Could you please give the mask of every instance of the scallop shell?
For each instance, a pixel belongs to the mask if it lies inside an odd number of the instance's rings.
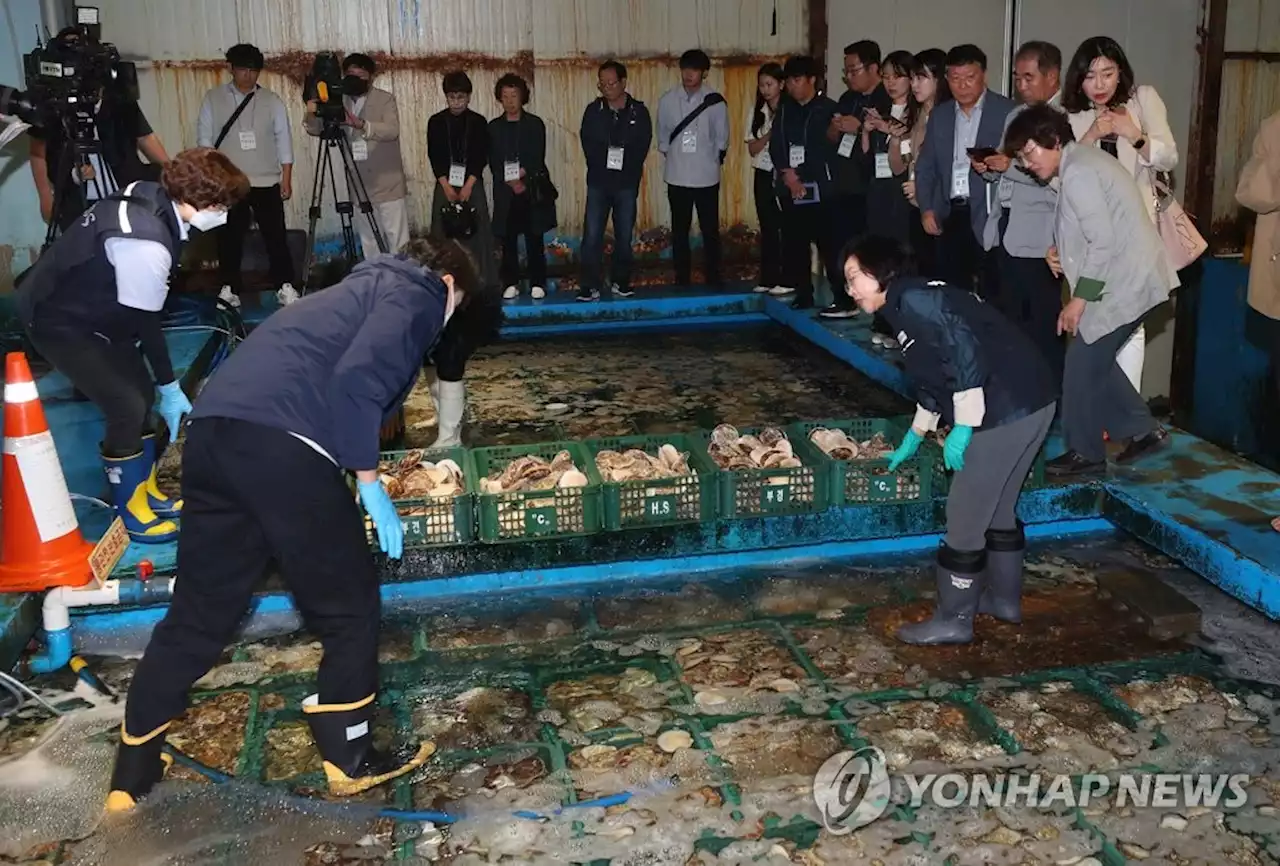
[[[566,450],[562,450],[556,454],[550,463],[550,469],[554,472],[563,472],[575,467],[572,455]]]
[[[786,434],[778,428],[774,427],[766,427],[759,432],[758,437],[763,444],[772,447],[779,443],[787,440]]]
[[[714,712],[723,709],[727,706],[729,699],[727,695],[720,691],[713,689],[708,689],[697,693],[694,698],[694,701],[700,709],[706,712]]]
[[[560,477],[557,486],[561,488],[575,488],[584,487],[589,484],[589,478],[583,473],[575,468],[563,473]]]
[[[726,424],[722,424],[714,428],[711,435],[711,439],[712,443],[725,447],[731,446],[737,443],[740,437],[736,428],[731,425]]]
[[[682,748],[690,748],[693,744],[693,740],[690,734],[684,730],[673,729],[664,732],[657,737],[657,746],[666,753],[673,753]]]

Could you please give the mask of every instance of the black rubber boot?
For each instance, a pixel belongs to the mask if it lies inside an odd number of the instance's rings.
[[[1021,624],[1021,598],[1024,574],[1023,566],[1026,543],[1023,525],[1019,520],[1014,530],[987,530],[987,563],[984,589],[980,599],[978,612],[991,615],[1000,620],[1016,624]]]
[[[435,745],[429,741],[389,755],[373,747],[371,726],[375,708],[373,695],[352,704],[338,705],[320,704],[318,694],[310,696],[303,701],[303,709],[322,758],[329,790],[335,796],[348,796],[359,793],[408,773],[424,763],[435,751]]]
[[[167,768],[173,761],[172,757],[162,752],[165,742],[164,732],[170,727],[167,723],[151,733],[140,737],[131,736],[121,724],[121,742],[117,755],[105,808],[107,812],[118,812],[131,810],[162,778]]]
[[[961,644],[971,642],[973,635],[973,622],[982,590],[986,551],[955,551],[943,544],[939,549],[936,568],[937,604],[933,617],[929,620],[903,626],[897,632],[897,640],[914,645]]]

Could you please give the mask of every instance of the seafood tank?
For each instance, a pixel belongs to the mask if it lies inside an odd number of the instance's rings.
[[[1021,627],[978,616],[972,645],[928,648],[898,644],[895,629],[929,614],[933,600],[930,554],[808,561],[647,581],[619,579],[557,592],[530,589],[409,604],[388,610],[381,637],[377,741],[430,739],[438,751],[419,771],[348,801],[331,800],[299,703],[312,691],[322,651],[313,635],[289,630],[236,644],[200,683],[169,737],[180,759],[133,814],[101,818],[122,705],[97,698],[65,670],[34,683],[66,716],[31,706],[0,721],[0,863],[67,864],[571,864],[650,866],[701,864],[1075,864],[1278,864],[1280,850],[1280,638],[1274,625],[1158,553],[1117,533],[1032,544]],[[801,484],[815,457],[846,462],[846,501],[864,501],[898,435],[883,429],[844,429],[830,419],[887,418],[910,413],[911,404],[776,325],[549,338],[486,346],[469,364],[465,449],[426,453],[436,426],[425,375],[407,404],[404,450],[384,462],[379,472],[405,517],[446,538],[461,529],[450,504],[465,490],[492,504],[496,533],[550,499],[563,511],[601,486],[668,492],[679,508],[697,508],[700,478],[716,469],[820,497],[820,486]],[[865,746],[881,749],[890,773],[1242,773],[1249,778],[1244,806],[1138,809],[1105,796],[1078,808],[908,805],[897,790],[885,816],[849,836],[825,831],[813,794],[813,777],[832,754]],[[1173,586],[1202,608],[1202,634],[1194,642],[1160,640],[1098,593],[1097,576],[1111,569],[1142,571]],[[127,689],[142,643],[123,640],[113,657],[92,657],[93,669],[120,694]],[[181,443],[164,458],[165,483],[176,484]],[[612,516],[623,525],[638,514],[622,494]],[[920,474],[902,497],[927,494]]]
[[[698,575],[697,580],[583,588],[573,593],[512,592],[396,611],[384,629],[378,739],[430,738],[438,755],[411,776],[339,805],[330,799],[298,704],[311,691],[321,651],[311,636],[290,634],[234,646],[202,682],[169,737],[184,758],[133,815],[98,820],[121,708],[106,701],[55,720],[36,707],[4,721],[0,734],[0,862],[58,864],[214,863],[417,864],[1071,863],[1272,864],[1280,850],[1280,644],[1274,626],[1149,549],[1118,535],[1032,544],[1024,624],[1018,629],[980,615],[971,646],[932,649],[899,645],[892,637],[897,624],[929,611],[928,555],[842,560]],[[1248,804],[1238,808],[1139,809],[1105,797],[1069,810],[894,805],[886,816],[848,837],[824,832],[812,793],[812,778],[828,756],[865,743],[882,749],[891,772],[1116,773],[1132,769],[1248,774]],[[1205,626],[1196,643],[1159,642],[1096,594],[1094,574],[1115,567],[1142,569],[1181,589],[1197,585]],[[135,662],[121,657],[93,659],[109,686],[126,690]],[[66,672],[39,682],[45,695],[69,710],[81,703]]]

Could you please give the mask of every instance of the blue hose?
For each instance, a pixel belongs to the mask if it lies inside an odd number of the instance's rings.
[[[435,824],[454,824],[460,819],[443,812],[428,810],[403,810],[391,808],[383,808],[378,811],[378,817],[405,823],[431,822]],[[180,764],[200,774],[216,784],[234,783],[235,778],[208,766],[179,751],[171,745],[166,744],[166,751]],[[591,800],[570,804],[556,809],[551,815],[557,815],[568,809],[606,808],[628,802],[633,796],[631,792],[623,792]],[[519,810],[512,814],[517,817],[533,820],[545,820],[548,816],[526,810]],[[289,798],[314,806],[318,801],[290,794]]]

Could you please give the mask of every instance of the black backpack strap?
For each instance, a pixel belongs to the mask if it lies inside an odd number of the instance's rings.
[[[673,129],[669,136],[669,144],[673,144],[679,135],[706,110],[715,105],[725,103],[725,98],[715,91],[705,96],[704,101],[688,115],[683,118]]]
[[[253,98],[257,91],[256,85],[255,89],[246,95],[226,122],[220,131],[213,145],[213,149],[219,149],[230,130],[247,106],[248,102]]]

